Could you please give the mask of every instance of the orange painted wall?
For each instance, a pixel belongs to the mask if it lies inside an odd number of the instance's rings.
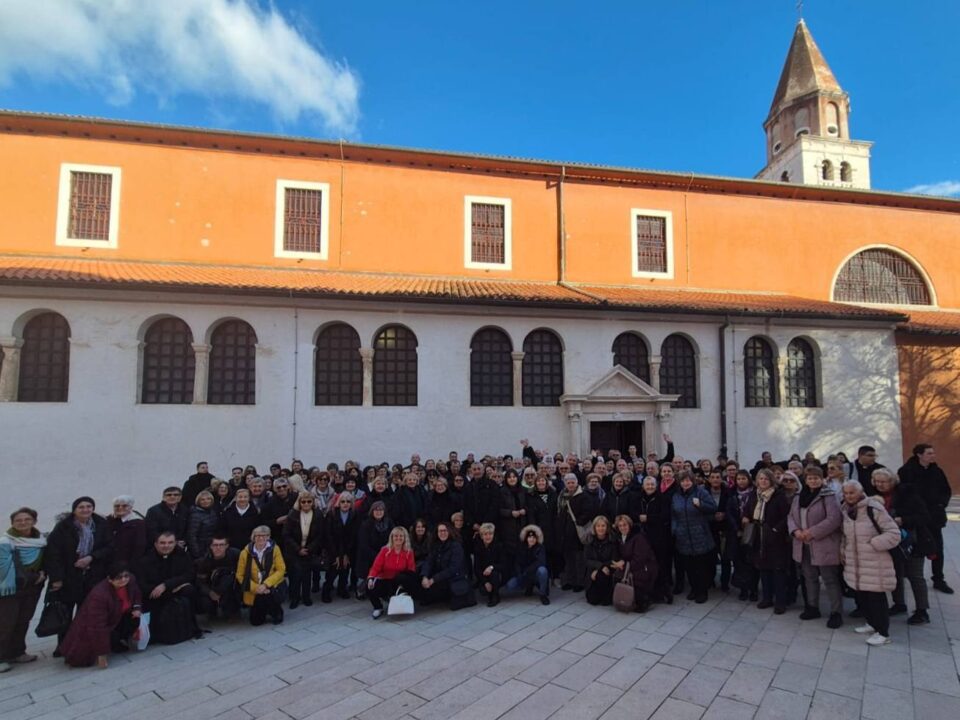
[[[938,463],[945,471],[955,493],[960,493],[960,426],[960,339],[910,335],[897,333],[900,374],[900,394],[903,436],[903,457],[908,458],[914,445],[921,442],[933,444],[937,452]]]
[[[557,279],[558,253],[557,191],[555,182],[483,173],[330,160],[63,137],[8,134],[0,135],[0,188],[4,221],[0,252],[15,253],[329,269],[551,281]],[[912,255],[931,277],[941,307],[960,308],[960,214],[841,203],[804,201],[566,182],[564,192],[568,281],[589,283],[781,292],[827,300],[834,274],[847,255],[866,245],[887,243]],[[117,250],[65,248],[54,246],[59,170],[61,162],[113,165],[122,167],[119,243]],[[281,178],[331,184],[328,261],[278,259],[273,256],[276,179]],[[511,198],[513,214],[513,268],[509,271],[467,270],[463,267],[463,196],[469,194]],[[670,210],[673,214],[675,277],[671,280],[636,279],[631,276],[630,208]]]

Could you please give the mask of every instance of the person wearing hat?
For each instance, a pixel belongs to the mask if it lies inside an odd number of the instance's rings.
[[[538,590],[540,600],[543,605],[550,605],[549,595],[550,582],[543,531],[537,525],[527,525],[520,530],[520,545],[516,548],[513,575],[504,585],[505,591],[511,591],[523,589],[526,594],[531,594],[534,587]]]
[[[90,496],[81,496],[72,503],[71,512],[58,521],[47,539],[47,550],[44,556],[43,568],[50,580],[49,592],[55,593],[55,598],[67,606],[68,615],[72,617],[74,610],[84,599],[93,587],[103,580],[114,553],[113,537],[105,518],[95,513],[95,502]],[[59,643],[63,641],[66,631],[58,636]],[[59,645],[53,656],[59,656]]]

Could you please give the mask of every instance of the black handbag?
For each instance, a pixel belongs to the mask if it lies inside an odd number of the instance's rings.
[[[39,637],[46,637],[65,633],[69,627],[72,620],[69,605],[59,600],[58,596],[47,593],[44,604],[38,624],[34,633]]]

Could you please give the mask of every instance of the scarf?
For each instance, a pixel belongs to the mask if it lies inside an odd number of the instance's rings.
[[[676,481],[675,477],[668,483],[661,479],[659,488],[661,494],[665,494],[669,489]]]
[[[94,545],[94,523],[92,517],[88,522],[84,524],[74,519],[73,521],[74,525],[78,531],[79,538],[76,552],[78,558],[88,557],[91,553]]]
[[[374,522],[374,526],[375,530],[379,533],[385,533],[392,529],[392,523],[385,512],[382,519]]]
[[[583,492],[583,488],[579,487],[571,494],[568,494],[566,490],[559,495],[558,500],[558,514],[563,514],[568,512],[568,509],[570,500]]]
[[[801,508],[808,508],[820,493],[820,489],[816,490],[811,490],[808,486],[804,485],[799,495],[799,504]]]
[[[771,487],[763,491],[757,490],[757,502],[753,512],[753,520],[759,523],[763,522],[766,504],[768,503],[775,491],[775,488]]]
[[[46,545],[46,541],[37,530],[33,529],[31,537],[25,537],[11,527],[4,536],[0,537],[0,597],[13,596],[17,590],[17,568],[18,564],[23,570],[38,571],[42,564],[43,549]]]
[[[306,547],[310,528],[313,521],[314,511],[312,510],[308,512],[300,511],[300,518],[301,540],[301,548]]]

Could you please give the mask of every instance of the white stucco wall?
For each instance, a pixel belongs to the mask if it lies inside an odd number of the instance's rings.
[[[519,438],[528,437],[537,448],[570,450],[569,421],[563,408],[472,408],[469,403],[469,342],[476,329],[493,324],[507,331],[518,351],[528,331],[547,326],[558,332],[565,345],[565,392],[582,393],[611,370],[613,338],[627,329],[642,332],[656,355],[665,336],[682,331],[698,345],[700,373],[699,409],[672,410],[670,421],[678,452],[689,458],[716,457],[720,445],[719,408],[719,321],[590,313],[448,308],[394,304],[319,303],[295,310],[278,302],[165,295],[98,295],[76,292],[73,297],[13,296],[0,297],[0,335],[10,335],[18,317],[41,307],[62,313],[72,328],[69,402],[65,403],[0,403],[0,478],[8,505],[30,504],[51,512],[65,508],[76,495],[92,493],[105,511],[111,498],[122,491],[136,495],[141,511],[158,500],[163,485],[182,483],[199,459],[209,460],[213,473],[227,477],[231,465],[254,464],[263,472],[273,460],[287,465],[294,454],[309,465],[354,458],[361,463],[407,461],[411,452],[439,458],[451,450],[480,453],[520,452]],[[765,448],[779,455],[811,449],[822,455],[866,442],[878,445],[882,460],[899,461],[900,439],[896,351],[891,330],[805,327],[773,323],[735,326],[727,331],[728,448],[751,464]],[[177,315],[191,326],[195,342],[203,342],[218,320],[239,317],[252,325],[258,336],[256,406],[144,405],[138,404],[138,334],[151,318],[164,314]],[[397,321],[417,334],[419,345],[419,405],[415,407],[314,407],[313,402],[313,343],[317,328],[330,321],[350,322],[367,348],[381,325]],[[742,346],[756,331],[769,336],[783,353],[790,338],[803,334],[821,347],[824,408],[743,408]]]
[[[808,135],[804,135],[786,147],[756,176],[763,180],[780,181],[783,171],[788,172],[789,182],[800,184],[867,189],[871,188],[870,161],[870,153],[871,143],[862,141],[835,139]],[[829,160],[834,166],[834,176],[832,180],[822,179],[821,169],[824,160]],[[841,181],[840,169],[843,162],[850,163],[852,175],[849,182]]]

